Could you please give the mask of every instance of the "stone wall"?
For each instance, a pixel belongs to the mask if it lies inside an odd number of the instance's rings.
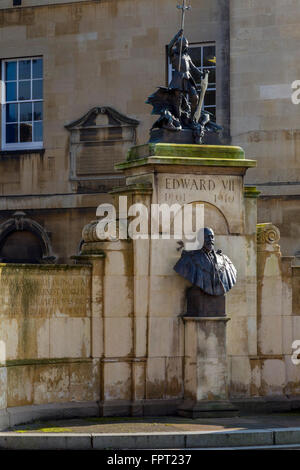
[[[243,401],[247,398],[265,398],[282,401],[299,396],[300,368],[298,364],[293,362],[292,358],[294,351],[293,342],[300,339],[299,292],[299,266],[293,266],[294,258],[282,256],[279,245],[280,233],[277,227],[270,223],[258,224],[257,257],[257,329],[254,333],[257,337],[257,344],[256,355],[252,351],[245,359],[244,364],[239,365],[233,361],[231,367],[231,389],[232,397]],[[289,403],[281,404],[289,409]]]
[[[299,147],[300,137],[298,120],[299,106],[292,103],[292,83],[299,78],[299,64],[297,57],[300,45],[298,26],[300,19],[300,6],[298,2],[287,0],[270,0],[262,2],[258,0],[232,0],[230,4],[230,61],[231,65],[230,86],[231,129],[232,143],[244,147],[246,154],[258,160],[257,170],[247,175],[246,183],[255,184],[262,194],[258,204],[258,220],[270,220],[279,228],[282,235],[282,253],[290,256],[300,250],[299,199],[300,170]]]
[[[149,415],[175,413],[183,398],[185,349],[184,326],[181,316],[185,309],[185,290],[189,283],[180,278],[172,269],[178,258],[175,240],[141,240],[101,242],[93,236],[95,223],[91,223],[84,231],[85,244],[78,265],[0,265],[0,296],[2,308],[0,314],[0,426],[47,416],[57,416],[61,407],[80,406],[71,413],[114,415]],[[258,224],[257,261],[257,279],[256,274],[256,235],[251,232],[255,218],[256,198],[247,196],[245,200],[248,216],[247,235],[239,241],[237,237],[218,234],[216,244],[226,252],[238,268],[239,281],[236,287],[227,295],[226,306],[229,316],[227,340],[231,399],[243,406],[258,400],[275,400],[290,409],[290,398],[297,398],[300,393],[300,366],[292,361],[294,340],[300,341],[300,304],[299,295],[300,266],[292,266],[292,257],[282,257],[278,246],[279,230],[271,224]],[[150,203],[152,189],[147,187],[127,190],[131,202]]]
[[[123,113],[139,120],[138,143],[146,143],[153,120],[145,100],[155,87],[166,82],[165,48],[180,21],[173,0],[105,0],[99,2],[75,0],[22,0],[22,7],[12,8],[12,0],[1,0],[0,29],[1,33],[0,56],[6,58],[42,55],[45,63],[44,106],[46,127],[44,142],[45,152],[35,153],[0,155],[0,176],[0,190],[8,204],[15,202],[15,197],[20,197],[18,209],[48,210],[56,196],[56,209],[66,205],[65,200],[74,194],[74,199],[79,207],[85,207],[74,193],[88,191],[81,187],[74,188],[70,179],[69,134],[64,126],[78,118],[95,106],[111,106]],[[245,179],[248,183],[258,185],[263,197],[259,203],[259,220],[272,220],[280,229],[282,236],[282,252],[287,255],[294,255],[299,249],[299,223],[295,221],[299,208],[299,148],[298,107],[291,102],[291,83],[299,78],[297,57],[299,40],[296,32],[300,13],[298,2],[287,0],[269,0],[262,3],[258,0],[210,1],[193,2],[193,13],[187,15],[186,26],[191,43],[216,40],[217,60],[217,120],[225,129],[225,134],[232,137],[232,143],[243,146],[249,156],[257,158],[259,169]],[[92,190],[95,196],[90,208],[94,210],[105,198],[103,183],[93,185]],[[74,250],[54,241],[54,248],[62,262],[66,262]],[[53,232],[59,229],[61,215],[57,214],[56,220],[49,220],[44,228]],[[71,233],[75,244],[80,243],[80,230],[78,226]],[[1,207],[0,215],[4,219],[10,215]],[[30,198],[33,193],[39,197],[34,201]]]
[[[89,1],[87,0],[21,0],[21,6],[17,8],[31,7],[34,6],[40,6],[55,5],[71,3],[83,3]],[[0,10],[3,9],[10,9],[15,8],[17,7],[13,7],[13,0],[2,0],[1,3]]]
[[[9,265],[1,264],[0,269],[0,295],[1,301],[0,324],[0,371],[1,383],[0,406],[2,413],[15,407],[35,405],[39,406],[77,402],[94,402],[99,399],[99,363],[91,358],[92,353],[91,324],[91,270],[90,266],[43,265],[39,266],[29,265]]]

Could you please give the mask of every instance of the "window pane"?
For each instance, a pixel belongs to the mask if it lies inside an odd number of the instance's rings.
[[[30,100],[31,98],[31,82],[29,81],[20,81],[19,84],[19,100]]]
[[[20,106],[20,121],[32,121],[32,104],[31,102],[29,103],[21,103]]]
[[[19,80],[26,79],[30,79],[31,77],[31,60],[21,60],[23,61],[19,61]]]
[[[7,62],[6,65],[6,72],[5,79],[8,80],[15,80],[17,79],[16,68],[16,62]]]
[[[205,106],[211,105],[215,105],[215,90],[207,90],[205,96]]]
[[[32,124],[30,123],[21,123],[20,126],[20,142],[32,142]]]
[[[34,59],[33,62],[33,78],[43,78],[43,63],[42,59]]]
[[[10,82],[6,84],[6,101],[15,101],[17,100],[16,83],[17,82]]]
[[[216,53],[215,50],[215,46],[205,46],[203,49],[203,67],[215,65],[215,57]]]
[[[189,53],[191,58],[193,62],[196,67],[201,67],[201,47],[193,47],[189,48]]]
[[[34,105],[34,120],[37,121],[42,120],[43,118],[43,103],[41,102],[35,102]]]
[[[42,142],[43,140],[43,123],[41,122],[34,122],[34,141],[37,142]]]
[[[7,125],[6,126],[6,143],[17,143],[18,141],[18,125],[16,124],[9,124]]]
[[[215,85],[216,81],[216,72],[215,68],[211,69],[208,69],[210,73],[209,74],[209,82],[210,86]]]
[[[43,97],[43,81],[41,80],[35,80],[31,83],[33,83],[33,95],[32,99],[42,99]]]
[[[17,122],[18,120],[17,115],[18,111],[17,104],[7,104],[6,107],[6,122]]]

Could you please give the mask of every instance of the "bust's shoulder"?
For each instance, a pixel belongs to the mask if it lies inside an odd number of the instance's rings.
[[[216,253],[217,258],[219,262],[226,265],[227,264],[232,264],[232,262],[229,257],[222,252],[222,250],[217,250]]]

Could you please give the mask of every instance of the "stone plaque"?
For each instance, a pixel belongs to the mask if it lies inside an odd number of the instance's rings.
[[[43,318],[58,317],[85,317],[90,315],[90,268],[79,266],[71,266],[59,265],[55,266],[43,265],[39,266],[33,265],[18,265],[17,269],[15,265],[2,265],[1,272],[0,297],[2,301],[2,309],[0,313],[0,317],[39,317]]]
[[[96,174],[110,174],[114,173],[114,165],[118,160],[120,158],[119,153],[119,149],[115,150],[114,146],[100,147],[93,145],[85,145],[78,153],[76,156],[76,160],[77,174],[79,176],[83,175],[88,176],[88,175],[92,176]]]
[[[65,126],[71,132],[70,141],[70,179],[74,181],[97,180],[104,180],[109,176],[113,177],[117,174],[114,168],[114,164],[125,158],[128,148],[136,143],[136,129],[139,122],[124,115],[109,107],[95,107],[79,119]]]
[[[219,209],[227,221],[230,233],[239,233],[243,232],[243,194],[242,189],[243,185],[241,176],[219,175],[204,175],[182,174],[157,174],[157,181],[158,185],[157,200],[159,204],[166,203],[170,205],[174,204],[178,204],[182,205],[194,202],[205,202],[211,204]]]

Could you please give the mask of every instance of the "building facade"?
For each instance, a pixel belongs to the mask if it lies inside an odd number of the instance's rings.
[[[180,26],[180,15],[173,0],[2,0],[0,7],[1,110],[0,191],[0,253],[1,269],[0,296],[2,303],[0,329],[0,426],[7,426],[18,407],[37,406],[80,403],[91,414],[150,414],[174,412],[184,397],[184,362],[191,357],[181,317],[184,311],[186,283],[175,274],[173,267],[179,256],[176,240],[118,240],[112,243],[98,239],[95,229],[96,210],[99,204],[113,201],[113,195],[127,194],[132,202],[144,202],[147,207],[162,192],[159,188],[174,190],[163,178],[164,164],[151,169],[148,179],[143,179],[148,170],[130,168],[133,159],[125,160],[128,149],[134,145],[146,143],[154,117],[145,101],[157,86],[166,85],[172,74],[165,48]],[[227,336],[231,398],[245,406],[249,400],[277,398],[285,410],[299,406],[299,360],[292,344],[299,339],[299,269],[294,257],[299,252],[300,204],[298,106],[292,102],[292,85],[298,78],[297,48],[299,40],[300,5],[294,0],[210,0],[194,0],[192,14],[186,14],[186,29],[195,66],[210,69],[209,90],[204,104],[223,128],[219,138],[221,143],[244,147],[249,165],[242,170],[241,156],[221,167],[215,154],[208,170],[199,158],[199,168],[189,166],[177,153],[171,166],[172,177],[201,175],[223,185],[223,193],[234,189],[220,177],[235,178],[236,200],[207,197],[209,224],[215,229],[217,244],[235,263],[239,274],[238,284],[226,298],[227,310],[231,317]],[[116,162],[122,162],[130,182],[126,188],[124,174],[115,170]],[[199,194],[192,193],[189,203],[199,202]],[[68,261],[81,250],[75,265]],[[231,152],[243,155],[243,150],[232,147]],[[210,368],[210,378],[216,377]]]
[[[180,27],[180,15],[173,0],[2,0],[0,7],[1,104],[0,203],[0,258],[5,261],[43,261],[51,256],[55,262],[65,262],[80,249],[82,227],[94,217],[98,204],[111,201],[109,190],[124,183],[123,176],[114,171],[114,163],[124,160],[130,145],[147,143],[149,130],[154,120],[150,106],[144,103],[157,86],[166,85],[171,74],[166,55],[166,46]],[[187,13],[186,30],[195,64],[199,67],[211,67],[210,84],[205,103],[223,129],[220,138],[221,143],[241,145],[249,158],[257,158],[258,168],[248,172],[246,183],[257,186],[261,193],[258,205],[258,220],[264,222],[273,221],[281,231],[281,247],[285,255],[295,255],[300,249],[299,190],[300,158],[298,154],[298,108],[291,100],[291,83],[299,77],[297,55],[299,39],[298,29],[300,6],[292,0],[259,2],[255,0],[197,0],[192,3],[192,13]],[[38,224],[51,249],[50,256],[37,233],[29,230],[29,224]],[[19,218],[29,220],[26,230],[18,223]],[[20,245],[26,246],[21,254]]]
[[[180,16],[173,1],[146,0],[124,1],[23,1],[15,7],[13,0],[1,2],[0,13],[2,76],[2,148],[0,158],[1,172],[1,223],[14,219],[15,211],[23,211],[27,218],[39,224],[49,238],[56,262],[65,262],[79,250],[82,227],[95,216],[98,204],[112,200],[108,190],[125,183],[123,178],[114,171],[114,164],[125,159],[127,149],[135,143],[146,143],[153,120],[150,106],[144,103],[158,85],[166,85],[169,73],[166,55],[166,46],[179,28]],[[192,45],[197,65],[203,65],[204,48],[209,51],[211,60],[216,46],[219,71],[217,94],[212,88],[209,102],[213,109],[217,101],[217,119],[224,127],[224,135],[228,133],[228,58],[226,54],[228,39],[228,5],[224,2],[214,2],[208,7],[202,2],[198,2],[188,20],[188,36]],[[11,233],[0,256],[3,260],[16,259],[14,255],[20,236]],[[33,242],[27,234],[29,247],[27,251],[37,251]],[[25,254],[20,254],[20,260],[26,260]],[[214,61],[205,65],[214,68]],[[25,242],[25,230],[22,235]]]

